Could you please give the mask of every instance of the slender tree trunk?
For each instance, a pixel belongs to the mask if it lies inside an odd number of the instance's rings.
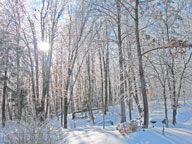
[[[12,120],[12,113],[11,108],[8,101],[7,102],[7,107],[9,115],[9,120]],[[8,96],[7,97],[8,99]]]
[[[131,107],[132,109],[131,100],[129,100],[129,106],[128,104],[129,108],[129,119],[132,120],[132,111]]]
[[[129,86],[129,90],[128,95],[129,93],[128,98],[129,102],[128,100],[129,111],[129,117],[131,121],[132,119],[132,96],[133,94],[132,89],[132,85],[130,75],[130,70],[129,68],[128,82]]]
[[[90,64],[90,56],[88,52],[87,65],[88,70],[87,68],[88,72],[88,79],[89,83],[88,88],[88,106],[89,114],[91,118],[93,125],[95,124],[94,118],[92,110],[92,95],[91,86],[92,88],[91,81],[91,75],[90,71],[91,73]]]
[[[49,90],[47,90],[47,94],[46,105],[45,118],[46,119],[48,115],[49,105],[50,107],[49,101],[49,97],[50,99],[49,94]],[[49,88],[48,87],[48,89],[49,89]]]
[[[46,71],[47,67],[46,69],[45,58],[45,52],[43,52],[42,65],[42,81],[43,85],[42,86],[42,91],[41,106],[41,112],[44,113],[45,109],[45,102],[46,92],[46,88],[47,80],[45,79],[47,79],[46,75]]]
[[[2,103],[2,122],[3,128],[5,126],[6,118],[6,110],[5,112],[6,106],[6,102],[7,88],[7,70],[5,70],[4,73],[5,81],[4,79],[3,90]]]
[[[104,114],[106,115],[107,110],[108,112],[108,69],[107,71],[108,67],[108,62],[109,64],[108,59],[109,50],[108,52],[108,46],[107,45],[106,59],[104,66],[105,72],[105,109]]]
[[[134,66],[132,52],[131,45],[129,41],[128,40],[127,52],[128,58],[129,64],[128,62],[129,66],[129,75],[128,75],[130,83],[130,84],[128,85],[132,85],[133,82],[133,88],[132,86],[129,88],[132,89],[131,91],[133,98],[134,99],[137,106],[138,111],[141,116],[142,110],[140,106],[138,95],[137,85],[136,80],[134,68]],[[132,79],[131,77],[132,75]]]
[[[125,88],[127,89],[126,91],[128,92],[126,92],[128,95],[128,104],[127,102],[129,109],[129,119],[132,120],[132,99],[133,91],[132,82],[131,75],[131,71],[133,68],[132,63],[131,65],[132,59],[131,50],[131,46],[129,45],[127,45],[128,62],[127,66],[125,63],[125,69],[126,79],[126,83],[125,81],[126,85]],[[126,70],[127,68],[128,65],[128,70]]]
[[[176,123],[177,107],[178,107],[178,106],[176,98],[176,94],[175,85],[175,81],[173,80],[174,81],[173,84],[173,113],[172,124],[175,125]]]
[[[58,120],[59,121],[58,107],[59,106],[58,101],[58,96],[57,91],[58,93],[57,86],[57,78],[55,78],[55,83],[56,87],[53,87],[53,82],[51,79],[51,84],[52,96],[54,100],[54,102],[53,106],[54,104],[53,109],[55,108],[55,112]],[[57,70],[56,69],[56,71],[57,71]],[[56,77],[57,77],[57,76],[56,75]],[[55,91],[55,89],[56,89],[56,90]]]
[[[58,81],[60,81],[59,85],[60,91],[59,89],[60,95],[60,112],[61,116],[60,114],[61,118],[61,126],[63,126],[63,120],[64,110],[64,106],[63,102],[64,104],[63,93],[63,47],[61,47],[60,52],[60,64],[59,69],[60,67],[60,73],[59,71],[60,75],[59,76],[60,80]]]
[[[141,116],[142,110],[142,109],[140,105],[138,94],[137,86],[135,74],[134,67],[132,67],[132,72],[134,87],[134,93],[133,97],[137,106],[138,111]],[[133,66],[133,61],[132,64]]]
[[[172,92],[173,106],[173,113],[172,124],[175,125],[176,123],[177,108],[178,106],[177,100],[176,96],[177,98],[176,91],[176,81],[174,69],[174,58],[172,58],[171,74],[172,78]]]
[[[63,126],[63,118],[64,110],[63,101],[64,103],[63,98],[61,94],[60,102],[61,114],[61,126]]]
[[[20,80],[20,58],[19,49],[20,48],[18,47],[16,51],[17,51],[16,54],[17,59],[16,57],[17,61],[16,59],[17,71],[17,99],[18,109],[16,110],[18,110],[17,114],[17,118],[20,122],[22,114],[22,109],[21,102],[22,100],[21,95]],[[19,43],[18,45],[19,46]]]
[[[163,93],[164,101],[165,115],[165,120],[166,126],[168,129],[168,116],[167,103],[166,91],[165,84],[163,87]]]
[[[34,87],[36,94],[36,98],[35,96],[36,100],[35,105],[36,117],[38,117],[40,112],[39,109],[40,106],[39,101],[39,65],[38,50],[37,43],[36,32],[34,24],[30,18],[28,18],[30,25],[31,33],[32,31],[33,41],[34,54],[35,66],[35,76],[34,80],[35,79],[34,83],[35,89]]]
[[[99,57],[100,63],[100,67],[101,81],[101,100],[102,104],[103,116],[103,128],[105,128],[105,121],[104,110],[104,106],[103,93],[104,86],[103,81],[103,69],[102,64],[102,60],[101,56],[102,58],[101,53],[99,50]]]
[[[25,42],[28,49],[28,53],[30,62],[31,76],[32,91],[32,95],[33,107],[34,112],[36,115],[36,108],[35,110],[36,100],[35,85],[34,71],[34,67],[33,58],[32,60],[31,52],[28,40],[27,39],[25,32],[24,34]]]
[[[61,114],[60,112],[61,120],[61,126],[63,126],[63,120],[64,110],[64,106],[63,102],[64,104],[63,95],[63,89],[62,91],[63,87],[63,83],[62,80],[63,82],[62,75],[62,70],[61,68],[61,72],[60,79],[61,77],[60,82],[60,110]]]
[[[71,111],[74,112],[75,110],[74,100],[73,96],[74,98],[73,91],[73,86],[70,86],[70,93],[71,101],[70,99],[71,105]]]
[[[33,42],[34,53],[35,65],[35,71],[36,85],[36,96],[37,100],[36,105],[38,105],[39,95],[39,64],[38,51],[37,44],[36,31],[34,25],[34,24],[30,18],[28,18],[30,24],[31,32],[32,30]],[[30,62],[32,59],[33,58],[30,58]]]
[[[139,72],[141,87],[143,100],[144,110],[144,127],[147,128],[148,128],[149,115],[148,108],[148,103],[146,91],[146,84],[144,75],[143,64],[142,59],[141,48],[140,44],[139,31],[139,18],[138,14],[139,4],[139,0],[136,0],[135,3],[135,30],[136,39],[137,51],[138,55],[139,67]]]
[[[118,0],[117,3],[117,18],[118,34],[118,44],[119,54],[119,58],[120,74],[120,92],[119,94],[121,98],[121,123],[125,122],[126,120],[125,105],[124,90],[124,76],[123,71],[124,73],[123,58],[122,45],[121,30],[121,10],[120,1]]]
[[[68,107],[68,93],[70,82],[71,71],[69,67],[68,69],[68,76],[66,85],[64,95],[64,128],[67,128],[67,121]]]
[[[67,121],[68,107],[68,99],[66,95],[64,98],[64,128],[67,128]]]
[[[176,124],[176,120],[177,110],[176,108],[173,108],[173,113],[172,124],[175,125]]]
[[[108,75],[109,83],[109,105],[112,106],[113,104],[113,96],[111,84],[111,80],[109,72],[108,73],[109,77]]]

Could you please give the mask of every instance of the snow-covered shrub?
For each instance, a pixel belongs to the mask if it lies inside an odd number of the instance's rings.
[[[126,134],[135,132],[141,128],[142,126],[142,121],[139,119],[135,120],[133,120],[119,124],[118,124],[116,128],[120,133],[121,135],[125,135]]]
[[[6,127],[6,132],[4,132],[4,143],[7,144],[54,144],[59,143],[62,139],[64,142],[64,135],[61,131],[61,129],[54,127],[49,123],[39,123],[38,121],[34,121],[26,122],[23,121],[19,123],[9,124]]]

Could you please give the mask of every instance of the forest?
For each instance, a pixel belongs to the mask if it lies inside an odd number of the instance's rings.
[[[99,126],[97,117],[100,116],[100,129],[108,129],[115,126],[107,126],[109,125],[115,125],[137,119],[142,120],[142,129],[149,132],[152,125],[160,121],[164,124],[157,127],[165,129],[177,128],[180,119],[184,120],[188,116],[192,125],[192,114],[188,113],[180,118],[180,109],[192,111],[192,98],[191,94],[192,76],[192,1],[190,0],[0,0],[0,105],[1,109],[0,124],[2,131],[13,122],[17,122],[13,125],[20,125],[26,123],[31,127],[30,123],[37,123],[37,127],[46,127],[54,118],[54,123],[57,123],[57,129],[62,129],[62,133],[71,133],[67,130],[81,126],[86,126],[85,122],[81,123],[79,122],[88,119],[90,127]],[[152,114],[153,109],[159,110],[158,104],[162,110],[157,121]],[[21,144],[26,142],[16,141],[9,137],[6,132],[4,139],[10,142]],[[112,120],[112,109],[120,110],[114,116],[116,120]],[[27,143],[42,144],[47,142],[36,142],[37,138],[33,138],[36,140]],[[188,133],[185,131],[188,135],[192,136],[192,126]],[[20,136],[16,134],[20,141]],[[108,143],[112,144],[113,142],[104,142]]]

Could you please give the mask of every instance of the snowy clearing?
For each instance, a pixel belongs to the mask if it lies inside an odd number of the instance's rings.
[[[131,134],[125,136],[121,136],[115,129],[114,127],[111,127],[104,130],[98,127],[99,128],[87,129],[77,129],[69,131],[65,131],[68,132],[66,139],[67,137],[67,143],[72,144],[128,144],[178,144],[191,144],[192,142],[191,137],[192,139],[192,131],[180,128],[169,128],[165,130],[165,135],[162,135],[162,128],[158,127],[145,130],[146,131],[141,131]]]
[[[17,132],[22,128],[22,131],[26,131],[25,136],[29,136],[32,129],[44,134],[44,139],[49,140],[50,144],[56,142],[60,144],[66,143],[67,144],[192,144],[192,107],[191,103],[192,103],[191,99],[188,99],[188,104],[180,104],[180,108],[178,110],[177,119],[177,123],[174,127],[171,123],[172,110],[169,107],[169,128],[165,128],[164,135],[163,134],[163,126],[162,122],[163,116],[163,112],[164,110],[162,104],[157,105],[157,101],[152,101],[150,104],[150,120],[155,120],[154,128],[151,122],[148,129],[140,129],[139,131],[123,136],[119,132],[116,127],[120,120],[119,116],[120,112],[120,106],[114,106],[109,108],[109,111],[105,117],[106,121],[105,129],[103,129],[102,120],[103,116],[101,111],[94,111],[95,122],[95,126],[93,126],[89,117],[82,119],[79,118],[74,121],[70,113],[68,117],[69,129],[64,129],[60,127],[60,121],[56,120],[58,118],[50,119],[50,124],[46,125],[42,127],[28,125],[30,131],[28,131],[27,126],[23,124],[25,126],[24,128],[20,126],[15,122],[9,121],[4,129],[0,128],[0,143],[5,143],[5,134],[11,135],[15,137]],[[133,118],[138,117],[136,107],[133,112]],[[85,113],[77,115],[82,116],[88,115]],[[110,125],[112,121],[115,125]],[[126,112],[128,117],[128,108]],[[35,138],[34,136],[30,137]]]
[[[69,117],[69,121],[71,129],[69,130],[64,130],[62,132],[67,133],[65,141],[69,144],[128,144],[184,144],[192,144],[192,109],[191,100],[188,100],[188,104],[180,104],[181,106],[178,111],[177,118],[178,116],[177,123],[174,127],[171,123],[171,119],[172,113],[171,109],[169,109],[169,128],[165,128],[164,135],[163,134],[163,126],[162,122],[164,109],[161,102],[161,104],[157,105],[156,101],[150,103],[150,109],[151,111],[150,116],[150,120],[157,120],[154,129],[152,124],[150,123],[149,129],[141,130],[137,132],[123,136],[116,130],[116,126],[108,126],[104,130],[101,124],[102,118],[101,113],[95,113],[96,123],[97,126],[93,126],[89,120],[76,120],[76,126],[80,128],[73,128],[74,122]],[[115,125],[119,124],[118,113],[121,109],[117,106],[112,108],[111,106],[110,111],[106,117],[106,121],[114,121]],[[134,117],[138,117],[135,114]],[[128,111],[127,114],[128,116]]]

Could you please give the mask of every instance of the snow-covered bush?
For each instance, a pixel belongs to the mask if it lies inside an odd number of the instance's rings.
[[[118,124],[116,128],[120,133],[121,135],[125,135],[126,134],[135,132],[141,128],[142,126],[142,121],[139,119],[135,120],[133,120],[119,124]]]
[[[47,122],[41,123],[37,122],[39,121],[35,121],[25,122],[23,121],[19,123],[15,122],[12,122],[8,123],[6,127],[5,126],[6,131],[4,131],[4,143],[7,144],[54,144],[59,143],[62,139],[64,142],[64,134],[62,133],[60,128],[53,127],[50,123],[45,123]]]

